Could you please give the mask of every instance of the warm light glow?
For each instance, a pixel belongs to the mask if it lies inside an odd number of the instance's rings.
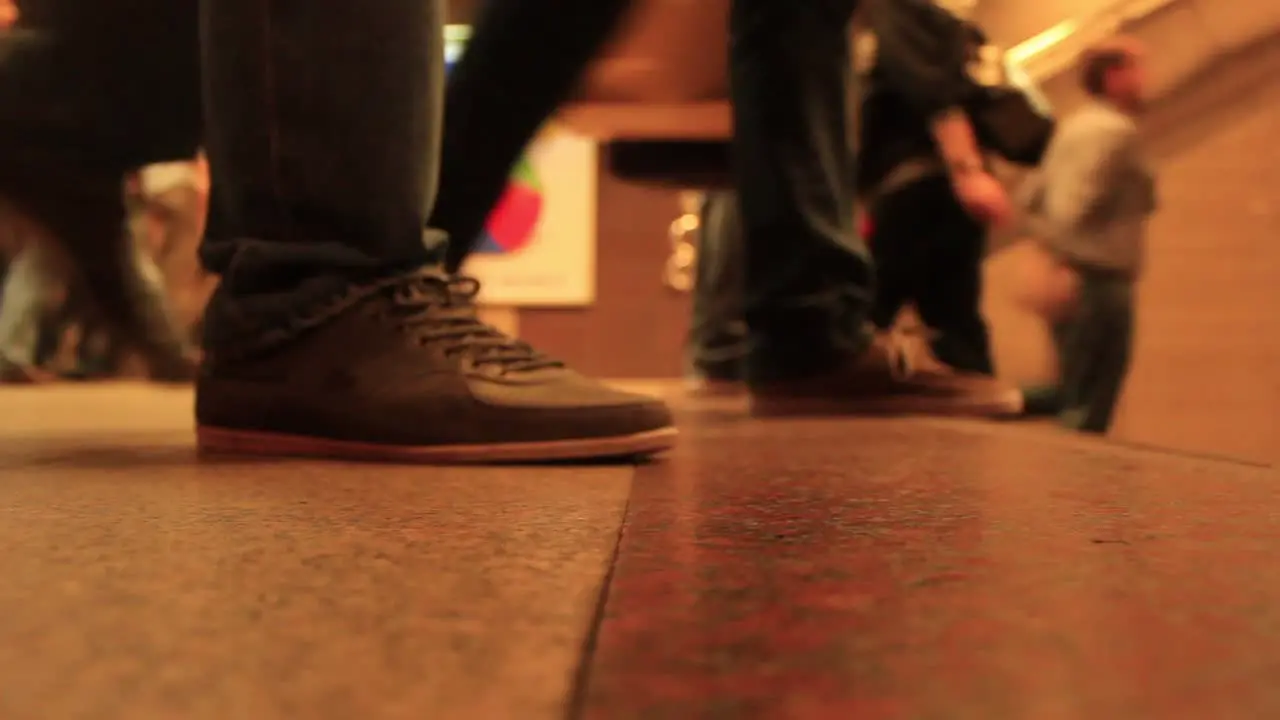
[[[471,25],[459,24],[449,24],[444,27],[444,38],[445,46],[444,51],[446,64],[452,64],[460,57],[467,42],[471,38],[472,30]]]
[[[1064,21],[1033,37],[1009,49],[1007,56],[1008,60],[1016,65],[1023,66],[1032,58],[1041,54],[1065,40],[1081,28],[1077,20],[1072,19]]]

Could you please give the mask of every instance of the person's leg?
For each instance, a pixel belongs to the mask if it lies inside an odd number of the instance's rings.
[[[144,228],[151,241],[151,254],[161,271],[165,288],[179,324],[189,337],[198,337],[192,330],[198,322],[217,279],[203,270],[199,263],[198,249],[203,228],[207,199],[196,163],[187,163],[184,174],[179,175],[176,167],[171,178],[173,184],[154,187],[144,180],[150,174],[143,170],[145,205],[134,219],[136,227]]]
[[[160,378],[190,378],[195,364],[177,329],[169,322],[165,299],[151,292],[145,277],[139,274],[131,235],[127,232],[122,186],[127,169],[150,161],[193,154],[200,135],[195,0],[106,0],[89,4],[68,0],[30,0],[23,4],[22,23],[14,34],[0,38],[0,158],[0,193],[44,229],[41,242],[55,243],[65,257],[70,282],[82,287],[92,307],[122,341],[142,351]]]
[[[437,1],[391,0],[355,7],[347,0],[217,0],[202,7],[207,145],[212,181],[210,218],[201,257],[222,279],[209,304],[204,329],[205,367],[196,387],[199,445],[210,451],[435,461],[526,460],[647,454],[671,446],[675,433],[667,407],[655,400],[608,389],[476,320],[475,282],[427,268],[444,234],[423,229],[436,188],[443,82],[442,9]],[[538,36],[539,50],[524,55],[496,46],[484,50],[517,65],[554,64],[557,47]]]
[[[742,379],[747,339],[746,328],[742,315],[742,295],[743,291],[741,230],[736,196],[730,191],[715,191],[706,194],[702,207],[690,328],[686,344],[687,363],[691,379],[707,389],[723,387],[723,383],[739,383]]]
[[[50,377],[38,369],[41,330],[49,312],[49,294],[59,281],[43,246],[30,242],[9,262],[0,297],[0,382],[33,382]]]
[[[59,376],[65,379],[84,381],[104,379],[119,376],[126,368],[126,360],[133,359],[116,340],[111,331],[92,310],[92,305],[81,291],[73,291],[68,297],[57,327],[62,345],[74,340],[70,347],[63,348],[60,354],[63,361],[58,368]]]
[[[734,162],[743,219],[746,275],[745,314],[753,337],[749,371],[754,381],[767,381],[829,371],[847,357],[863,352],[871,341],[864,327],[872,299],[872,264],[865,247],[853,234],[854,165],[848,137],[849,27],[856,0],[813,0],[802,4],[769,0],[734,0],[730,16],[730,81],[734,112]]]
[[[989,332],[982,310],[982,266],[985,255],[986,228],[966,212],[957,200],[946,178],[939,177],[920,182],[915,213],[932,218],[932,231],[920,239],[927,247],[915,269],[918,274],[914,299],[921,318],[936,334],[931,347],[938,360],[958,370],[986,375],[994,374]]]
[[[1028,385],[1022,390],[1024,397],[1024,414],[1029,417],[1039,417],[1058,416],[1063,410],[1067,391],[1064,384],[1064,379],[1073,365],[1073,340],[1077,332],[1075,318],[1064,318],[1052,323],[1050,329],[1052,344],[1057,361],[1058,376],[1054,381]]]
[[[811,0],[804,2],[735,0],[730,17],[730,69],[735,131],[734,160],[743,218],[746,276],[745,315],[751,338],[748,365],[754,412],[761,415],[877,412],[1008,414],[1021,411],[1021,394],[988,379],[961,376],[915,361],[896,345],[868,331],[874,284],[872,259],[853,231],[854,174],[847,127],[850,74],[849,19],[857,3],[852,0]]]
[[[911,185],[877,199],[871,211],[875,223],[876,237],[870,248],[875,268],[875,294],[869,319],[878,330],[885,331],[893,327],[903,307],[911,302],[915,291],[913,269],[920,265],[925,239],[932,230],[932,220],[929,215],[919,212],[914,201],[915,193]]]
[[[1058,417],[1064,427],[1083,432],[1103,434],[1109,430],[1128,369],[1131,352],[1133,323],[1132,286],[1127,280],[1086,276],[1081,291],[1081,312],[1071,343],[1072,352],[1069,361],[1064,364],[1064,403]]]
[[[464,53],[449,75],[445,101],[446,111],[440,159],[441,186],[429,222],[449,235],[446,269],[458,271],[478,240],[488,215],[506,188],[511,168],[549,116],[567,99],[590,62],[618,26],[632,0],[486,0]]]

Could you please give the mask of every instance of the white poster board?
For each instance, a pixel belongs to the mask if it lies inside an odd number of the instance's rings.
[[[511,184],[490,219],[463,271],[481,281],[480,304],[525,307],[562,307],[590,305],[596,299],[597,149],[596,141],[550,126],[542,132],[513,171]]]
[[[597,196],[597,146],[594,141],[551,126],[543,129],[513,171],[508,189],[494,210],[462,271],[481,281],[480,305],[522,307],[567,307],[588,305],[595,301]],[[472,30],[466,25],[445,26],[445,65],[450,68],[463,55]]]

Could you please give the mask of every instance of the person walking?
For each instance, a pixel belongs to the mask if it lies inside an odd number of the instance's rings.
[[[1036,236],[1062,273],[1070,275],[1072,294],[1051,320],[1051,327],[1060,367],[1058,383],[1026,390],[1026,409],[1031,415],[1056,415],[1064,427],[1084,432],[1105,433],[1111,426],[1131,358],[1135,317],[1135,281],[1140,277],[1145,256],[1147,221],[1157,208],[1155,175],[1142,154],[1140,120],[1143,103],[1144,73],[1143,47],[1133,39],[1120,37],[1087,51],[1081,63],[1081,81],[1092,101],[1066,119],[1051,144],[1039,174],[1033,177],[1029,213]]]

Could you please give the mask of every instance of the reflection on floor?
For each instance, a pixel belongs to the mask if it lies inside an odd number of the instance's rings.
[[[1015,426],[916,420],[746,421],[733,401],[681,403],[685,442],[669,459],[641,467],[443,469],[313,463],[197,463],[190,448],[190,395],[184,391],[112,386],[0,390],[0,719],[385,718],[793,718],[1098,719],[1280,717],[1280,480],[1271,470],[1123,448]]]

